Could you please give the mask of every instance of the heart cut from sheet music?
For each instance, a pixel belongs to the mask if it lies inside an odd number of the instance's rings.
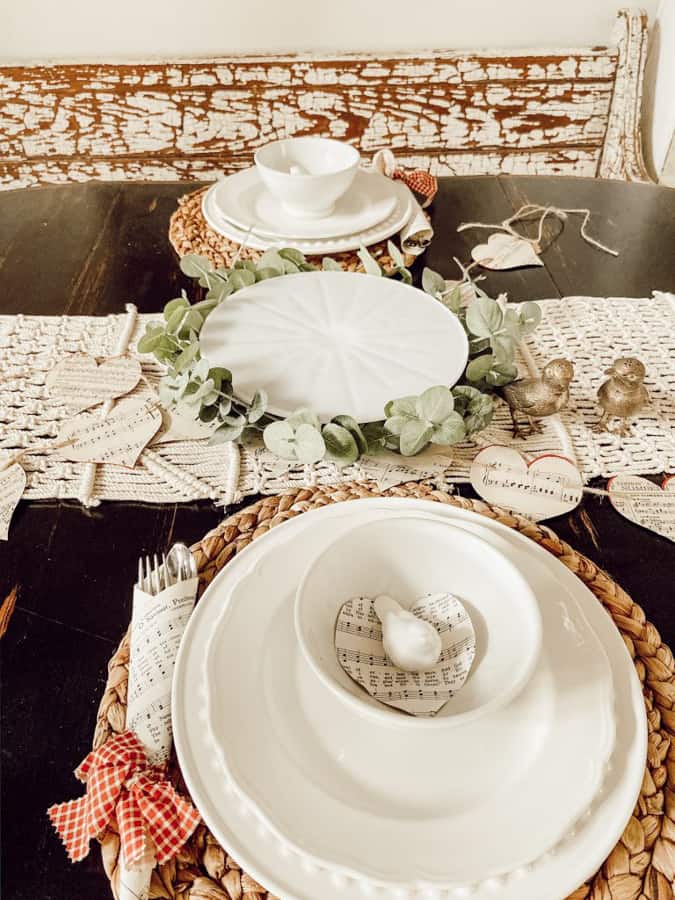
[[[26,484],[26,475],[22,466],[17,463],[13,463],[0,471],[0,540],[7,540],[12,515],[24,491]]]
[[[554,454],[546,454],[529,461],[516,449],[500,445],[491,445],[481,450],[473,459],[470,471],[470,480],[473,487],[480,496],[489,503],[526,515],[536,521],[563,514],[575,508],[581,500],[583,483],[581,473],[571,460]]]
[[[675,542],[675,475],[665,479],[661,486],[639,476],[621,474],[610,479],[607,485],[610,501],[617,511],[632,522],[650,530]]]
[[[57,439],[59,443],[68,442],[65,446],[60,447],[59,452],[69,460],[114,464],[133,467],[144,449],[162,425],[162,416],[159,402],[153,397],[142,396],[125,398],[119,401],[107,417],[103,418],[91,413],[83,413],[66,422],[60,431]]]
[[[441,636],[442,648],[440,660],[433,668],[420,672],[404,671],[390,662],[385,653],[382,638],[382,625],[375,611],[373,600],[361,597],[347,601],[339,610],[335,633],[335,648],[338,661],[346,674],[378,701],[415,716],[434,716],[462,686],[469,674],[476,653],[476,638],[472,622],[462,603],[450,592],[426,595],[415,602],[410,611],[436,628]]]
[[[140,361],[129,356],[120,356],[107,359],[98,364],[94,357],[84,354],[76,354],[61,361],[47,374],[46,385],[50,396],[78,412],[88,409],[105,401],[123,396],[135,388],[142,376]]]
[[[489,236],[486,244],[481,244],[474,247],[471,252],[473,260],[485,268],[493,270],[504,270],[529,266],[543,266],[544,264],[535,251],[531,243],[514,235],[503,233],[496,233]]]

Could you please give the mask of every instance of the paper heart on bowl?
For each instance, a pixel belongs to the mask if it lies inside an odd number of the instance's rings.
[[[537,254],[529,241],[510,234],[502,233],[496,233],[489,236],[487,243],[475,246],[471,252],[472,258],[483,267],[494,270],[503,270],[527,266],[543,266],[544,264]]]
[[[581,473],[571,460],[559,455],[547,454],[528,460],[516,449],[500,445],[490,445],[481,450],[473,459],[470,470],[470,480],[473,487],[480,496],[489,503],[519,512],[537,521],[568,512],[575,508],[581,500],[583,483]]]
[[[59,451],[63,456],[72,461],[108,463],[133,467],[141,453],[163,423],[159,402],[153,397],[135,397],[121,399],[107,417],[102,419],[94,414],[83,413],[67,421],[60,430],[57,440],[62,445]]]
[[[659,485],[639,476],[621,474],[609,479],[607,486],[610,501],[616,510],[627,519],[675,542],[675,476],[669,476]]]
[[[99,364],[94,357],[84,354],[76,354],[61,361],[48,372],[45,382],[50,396],[66,404],[76,412],[84,411],[105,401],[125,395],[136,387],[142,375],[140,361],[129,356],[120,356],[107,359]]]
[[[436,627],[441,637],[442,648],[440,660],[435,666],[422,672],[409,672],[396,667],[386,656],[382,640],[382,626],[374,608],[374,601],[364,597],[352,599],[343,604],[338,614],[335,632],[335,647],[337,658],[344,671],[376,700],[415,716],[434,716],[465,683],[476,653],[476,638],[472,622],[465,608],[457,598],[448,592],[423,596],[410,608],[411,612]]]
[[[0,469],[0,540],[8,540],[9,527],[12,515],[24,491],[26,484],[26,473],[18,463],[12,463],[4,469]]]

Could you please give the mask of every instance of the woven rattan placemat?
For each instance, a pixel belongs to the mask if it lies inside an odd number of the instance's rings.
[[[169,239],[176,253],[180,256],[193,253],[207,257],[215,267],[229,267],[236,258],[257,260],[263,252],[246,247],[240,251],[240,245],[222,236],[209,227],[202,213],[202,197],[207,189],[203,188],[180,197],[178,201],[178,207],[171,217],[169,229]],[[308,256],[307,261],[320,267],[323,256],[328,256],[340,263],[343,269],[352,272],[363,268],[355,251],[317,256]],[[387,241],[382,241],[368,247],[369,252],[376,258],[385,271],[395,266],[387,251]],[[412,261],[413,257],[405,258],[409,265]]]
[[[425,484],[409,483],[382,493],[369,486],[352,484],[298,490],[263,499],[227,519],[193,547],[203,590],[236,553],[273,527],[301,513],[335,502],[375,496],[422,498],[469,509],[518,530],[550,551],[585,583],[605,607],[622,634],[643,686],[649,734],[647,762],[640,798],[621,839],[598,872],[570,896],[571,900],[673,900],[675,879],[675,748],[671,749],[671,739],[675,726],[675,668],[673,655],[654,626],[647,622],[643,610],[603,571],[556,536],[549,528],[477,501],[448,495]],[[201,824],[178,858],[155,869],[150,898],[206,900],[273,900],[273,896],[246,874],[217,843],[205,826]],[[129,648],[127,634],[111,660],[106,688],[99,709],[94,745],[98,747],[112,734],[125,730]],[[105,871],[115,887],[118,875],[119,838],[112,830],[103,837],[102,852]],[[180,776],[174,760],[174,776],[180,785]]]

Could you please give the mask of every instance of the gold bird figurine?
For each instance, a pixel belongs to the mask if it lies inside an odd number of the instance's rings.
[[[646,372],[644,365],[639,359],[631,357],[623,357],[615,360],[611,367],[604,372],[610,376],[600,387],[597,392],[598,400],[603,410],[602,415],[594,430],[598,432],[605,431],[612,431],[622,436],[630,435],[630,427],[626,419],[637,414],[649,401],[649,395],[643,383]],[[610,429],[609,421],[614,416],[621,420],[616,429]]]
[[[522,437],[541,431],[541,424],[534,420],[556,414],[565,408],[569,400],[569,386],[574,376],[574,366],[568,359],[558,358],[551,361],[544,367],[541,377],[519,379],[503,387],[502,393],[509,407],[513,424],[513,437]],[[529,423],[529,430],[525,431],[518,424],[518,413],[524,415]]]

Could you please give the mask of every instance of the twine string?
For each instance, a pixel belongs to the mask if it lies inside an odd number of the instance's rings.
[[[561,221],[566,221],[569,215],[582,215],[583,219],[580,228],[580,234],[583,240],[592,246],[615,257],[619,255],[618,251],[610,248],[588,234],[587,227],[591,214],[590,209],[564,209],[549,205],[545,206],[530,203],[522,205],[519,210],[511,216],[496,224],[477,222],[469,222],[460,224],[456,230],[460,232],[472,228],[500,230],[530,244],[536,253],[540,253],[543,236],[544,223],[547,217],[553,215]],[[513,227],[515,223],[529,220],[538,216],[539,220],[537,238],[530,238],[521,234]]]

